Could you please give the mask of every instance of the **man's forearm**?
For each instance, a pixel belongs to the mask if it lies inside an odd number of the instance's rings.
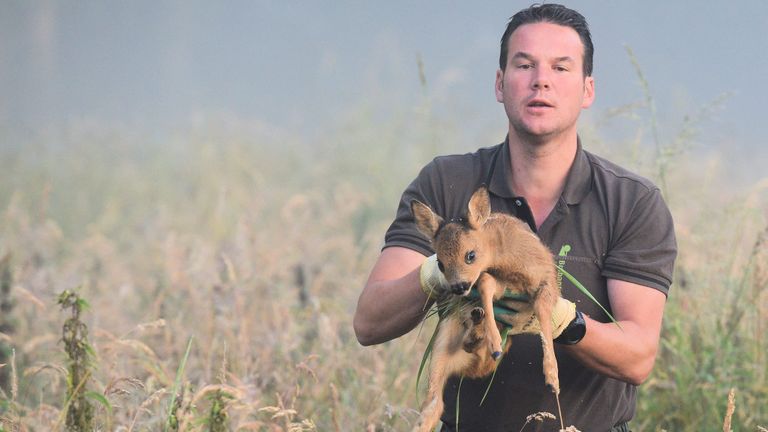
[[[630,282],[608,279],[607,284],[608,294],[612,312],[621,327],[612,322],[606,323],[599,322],[586,317],[586,334],[581,341],[566,348],[571,355],[588,367],[607,376],[638,386],[647,379],[654,365],[659,343],[663,312],[667,296],[659,291]]]
[[[364,345],[371,345],[385,342],[400,336],[410,331],[423,320],[428,304],[427,296],[420,289],[418,268],[400,278],[392,280],[369,281],[359,299],[354,319],[354,328],[359,342]]]
[[[587,324],[587,331],[584,337],[578,344],[567,347],[569,354],[591,369],[610,377],[635,385],[641,385],[650,373],[654,364],[658,345],[658,338],[639,327],[636,323],[629,321],[619,321],[620,328],[614,323],[603,323],[585,317]]]

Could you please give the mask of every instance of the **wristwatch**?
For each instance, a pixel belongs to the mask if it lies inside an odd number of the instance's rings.
[[[555,342],[566,345],[572,345],[578,343],[584,336],[586,332],[586,323],[583,314],[577,310],[575,318],[573,319],[558,337],[553,340]]]

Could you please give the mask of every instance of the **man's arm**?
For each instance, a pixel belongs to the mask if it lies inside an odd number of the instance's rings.
[[[569,353],[587,366],[603,374],[638,386],[647,379],[653,367],[659,343],[663,311],[667,296],[658,290],[629,282],[612,279],[608,279],[607,284],[609,299],[614,316],[621,326],[619,329],[614,322],[602,323],[586,317],[586,334],[579,343],[567,347]]]
[[[407,333],[422,321],[430,303],[420,286],[419,271],[420,265],[424,262],[425,256],[408,248],[398,247],[388,247],[382,251],[359,298],[353,324],[358,341],[363,345],[371,345],[385,342]]]

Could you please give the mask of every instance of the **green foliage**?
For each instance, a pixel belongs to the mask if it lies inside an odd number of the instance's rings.
[[[728,390],[736,387],[739,397],[736,413],[733,420],[734,430],[749,430],[750,425],[765,424],[767,412],[764,401],[768,400],[768,384],[766,380],[765,336],[764,331],[768,273],[753,257],[768,257],[768,246],[765,241],[768,230],[764,230],[759,236],[745,265],[739,277],[720,277],[704,269],[685,283],[696,287],[696,291],[687,291],[671,299],[666,312],[670,318],[665,320],[662,332],[662,344],[653,376],[646,385],[640,388],[639,409],[642,425],[660,427],[668,430],[691,431],[704,430],[721,420],[726,410]],[[701,296],[695,304],[685,299],[689,296]],[[674,411],[661,409],[674,403]]]
[[[207,427],[207,432],[226,432],[229,430],[228,425],[228,417],[226,411],[228,403],[236,397],[219,389],[207,396],[210,403],[210,408],[208,413],[203,422]]]

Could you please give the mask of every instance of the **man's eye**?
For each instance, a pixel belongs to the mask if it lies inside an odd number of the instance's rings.
[[[533,65],[529,64],[521,64],[517,66],[519,68],[517,69],[527,70],[533,68]]]
[[[566,67],[562,66],[555,66],[554,69],[559,72],[566,72],[569,70]]]

